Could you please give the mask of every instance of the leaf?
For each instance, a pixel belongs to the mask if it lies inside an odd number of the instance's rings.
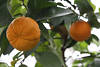
[[[1,35],[0,40],[0,48],[1,46],[0,56],[3,52],[4,55],[8,54],[14,49],[9,43],[6,37],[6,29],[8,28],[5,28]]]
[[[66,9],[58,7],[52,7],[45,9],[41,11],[41,12],[37,15],[41,17],[39,18],[40,20],[43,19],[52,19],[53,18],[65,16],[73,13],[72,10],[68,9]],[[42,13],[44,14],[41,14]]]
[[[77,41],[73,40],[69,35],[68,38],[65,42],[66,42],[65,47],[65,48],[69,48],[75,45],[76,45]]]
[[[88,50],[88,44],[84,41],[82,42],[77,42],[75,46],[73,47],[74,49],[79,51],[82,52],[87,52]]]
[[[75,14],[72,10],[68,9],[70,8],[66,9],[61,8],[57,7],[51,7],[53,8],[49,8],[42,11],[37,15],[38,17],[37,16],[37,21],[45,20],[49,19],[49,20],[48,24],[49,23],[52,25],[56,26],[60,24],[64,21],[65,21],[65,23],[73,22],[74,21],[78,18],[77,14]],[[38,18],[39,16],[39,20]]]
[[[34,17],[37,16],[38,13],[43,9],[56,6],[57,4],[54,2],[49,1],[45,0],[29,0],[28,6],[29,10],[29,14],[32,18],[36,18]],[[32,17],[32,15],[33,15],[33,16]]]
[[[80,12],[80,15],[83,15],[84,13],[88,13],[92,11],[93,11],[93,9],[89,3],[88,0],[74,0],[74,3],[78,5],[77,6]]]
[[[40,45],[36,50],[37,52],[41,52],[48,51],[48,46],[46,45],[50,44],[46,41],[44,43],[40,44]]]
[[[5,3],[8,1],[6,0],[0,0],[0,7]]]
[[[94,60],[94,58],[90,57],[85,57],[87,58],[83,58],[79,60],[75,60],[73,63],[72,67],[77,67],[79,63],[80,65],[80,63],[85,65],[82,66],[87,67],[87,65],[93,62]]]
[[[97,41],[99,41],[99,39],[95,34],[91,34],[91,35],[88,40],[85,41],[89,44],[94,41],[93,40],[93,39]]]
[[[28,1],[30,0],[24,0],[24,5],[27,6],[28,5]]]
[[[100,41],[95,40],[97,39],[92,39],[93,43],[95,43],[98,47],[100,45]]]
[[[34,49],[33,49],[29,51],[24,51],[24,57],[26,58],[36,50]]]
[[[54,53],[50,52],[43,52],[35,54],[36,56],[37,61],[41,63],[43,66],[44,67],[52,67],[50,66],[55,67],[61,67],[62,65],[59,59]]]
[[[13,55],[13,60],[15,60],[19,58],[22,54],[23,53],[19,52],[14,56]]]
[[[100,7],[99,9],[99,16],[100,14]]]
[[[65,13],[62,13],[62,16],[60,12],[57,17],[57,15],[55,15],[56,17],[52,18],[52,19],[50,19],[50,24],[51,24],[53,25],[56,26],[60,24],[63,23],[64,20],[65,24],[68,24],[75,21],[78,19],[78,16],[74,13],[67,12],[67,8]],[[59,16],[60,14],[61,16]],[[69,11],[69,9],[68,10]],[[61,9],[62,10],[62,9]],[[63,14],[64,14],[64,15]]]
[[[50,22],[51,24],[58,25],[59,24],[62,23],[63,20],[66,20],[66,16],[68,17],[70,13],[73,16],[74,15],[74,19],[76,15],[71,9],[68,8],[68,9],[60,8],[60,7],[53,6],[53,5],[48,7],[46,4],[45,6],[47,6],[47,7],[45,7],[43,9],[41,8],[41,10],[37,10],[37,9],[40,9],[40,8],[34,9],[33,10],[29,8],[30,12],[29,15],[31,17],[37,20],[37,21],[42,21],[42,20],[50,20]],[[72,17],[70,17],[70,19],[72,20]],[[31,7],[31,5],[28,6]],[[42,3],[41,1],[40,3]],[[32,14],[31,11],[32,11]],[[37,1],[38,2],[38,0]],[[34,6],[33,7],[34,8]],[[33,11],[35,11],[33,12]],[[45,0],[44,1],[45,1]],[[30,4],[31,4],[31,3]],[[33,3],[32,3],[33,4]],[[39,5],[40,6],[40,5]],[[68,18],[69,19],[69,18]]]
[[[15,9],[17,10],[13,11],[15,12],[11,14],[14,16],[15,16],[19,14],[24,15],[28,12],[27,11],[25,7],[23,6],[21,6]],[[13,10],[13,9],[12,8],[12,10]]]
[[[100,28],[100,24],[97,19],[97,18],[93,12],[90,12],[86,15],[88,15],[88,21],[91,26],[91,27]]]
[[[19,17],[17,16],[22,15],[23,16],[24,15],[25,16],[27,12],[27,5],[28,1],[27,0],[23,1],[19,0],[9,0],[8,3],[8,9],[9,11],[13,18],[14,17]]]
[[[6,25],[10,23],[12,19],[7,8],[7,3],[6,5],[7,0],[0,0],[0,25],[4,26],[5,25]],[[2,4],[1,5],[1,3],[2,3]]]
[[[1,34],[3,31],[5,27],[5,26],[1,27],[0,28],[0,37],[1,35]]]
[[[42,64],[43,65],[43,67],[50,67],[52,64],[55,66],[52,66],[52,67],[59,67],[60,66],[61,67],[61,65],[64,65],[64,63],[62,59],[61,49],[60,51],[58,49],[59,48],[59,45],[55,44],[55,43],[50,35],[51,31],[46,29],[43,25],[42,23],[39,23],[40,25],[42,36],[45,38],[45,41],[43,43],[40,44],[40,46],[37,48],[37,50],[35,51],[35,56],[38,62],[40,62],[40,64]],[[56,65],[53,64],[53,63],[55,63]],[[57,60],[56,62],[55,60]],[[51,58],[50,58],[51,55]],[[51,61],[53,61],[51,62]],[[48,64],[48,63],[50,63]],[[61,63],[59,64],[59,63]],[[60,44],[61,45],[61,44]],[[48,57],[49,57],[49,58]],[[45,58],[45,59],[44,59]],[[54,58],[55,58],[55,59]],[[54,62],[53,62],[54,61]],[[45,63],[46,63],[46,64]]]
[[[0,62],[0,67],[9,67],[8,64],[4,63],[5,62]]]
[[[18,59],[14,59],[12,62],[11,60],[11,67],[15,67],[15,64],[21,59],[16,58]]]
[[[40,62],[37,62],[35,65],[35,67],[43,67],[42,63],[41,65]]]
[[[95,14],[98,20],[99,18],[100,20],[100,9],[99,12],[95,13]]]
[[[58,2],[57,5],[64,7],[66,7],[62,4],[64,3]]]
[[[60,39],[54,39],[54,42],[56,46],[58,51],[61,51],[62,44],[62,40]],[[54,37],[62,37],[60,35],[56,33]]]
[[[96,8],[96,6],[90,1],[92,0],[88,0],[89,3],[93,9],[94,12]]]

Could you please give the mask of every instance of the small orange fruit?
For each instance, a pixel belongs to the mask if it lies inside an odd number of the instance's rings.
[[[91,29],[90,25],[86,22],[82,20],[79,20],[75,22],[71,25],[69,33],[70,33],[70,35],[72,38],[73,39],[77,41],[81,41],[89,39],[88,38],[91,34]]]
[[[27,17],[20,17],[18,18],[17,18],[10,23],[12,24],[9,25],[6,33],[7,37],[8,40],[13,47],[21,51],[25,51],[30,50],[36,46],[40,40],[40,30],[38,25],[36,21],[31,18]]]

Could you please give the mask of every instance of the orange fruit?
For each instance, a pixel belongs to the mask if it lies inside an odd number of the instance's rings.
[[[68,35],[68,32],[65,26],[64,25],[60,25],[56,27],[57,32],[60,34],[63,39],[66,39]]]
[[[79,21],[74,22],[71,26],[69,31],[70,35],[72,38],[73,39],[77,41],[81,41],[89,39],[88,38],[91,34],[91,29],[90,25],[86,22],[82,20],[77,20]]]
[[[37,45],[40,40],[40,30],[38,25],[36,21],[31,18],[27,17],[20,17],[15,19],[10,23],[10,26],[9,24],[8,28],[6,32],[7,38],[11,45],[18,50],[23,51],[31,50],[33,48]]]

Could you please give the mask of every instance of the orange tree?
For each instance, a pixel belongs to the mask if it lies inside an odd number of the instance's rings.
[[[73,49],[81,52],[82,53],[86,53],[90,54],[90,56],[84,57],[82,57],[82,60],[75,60],[74,64],[73,62],[73,67],[79,63],[85,63],[85,66],[83,67],[86,67],[96,59],[94,58],[99,58],[99,52],[89,52],[87,48],[91,43],[99,44],[99,39],[95,34],[91,34],[90,32],[92,29],[93,28],[100,28],[100,24],[98,20],[97,20],[99,17],[99,11],[98,13],[94,13],[96,6],[92,4],[93,3],[89,0],[74,0],[74,4],[72,4],[69,0],[65,0],[63,1],[68,3],[65,5],[70,4],[70,6],[66,6],[64,5],[60,2],[57,3],[53,0],[0,0],[0,57],[2,54],[5,55],[9,54],[14,50],[12,49],[17,49],[16,46],[20,48],[21,51],[14,56],[12,61],[11,64],[12,67],[15,67],[15,65],[20,59],[19,57],[23,55],[24,55],[24,59],[21,61],[21,65],[18,67],[28,67],[25,65],[23,65],[23,61],[30,55],[34,56],[36,58],[37,62],[35,66],[36,67],[67,67],[65,58],[64,54],[65,50],[69,48],[73,48]],[[39,32],[35,33],[32,33],[33,29],[26,24],[25,25],[20,23],[19,22],[17,26],[15,25],[12,26],[13,31],[10,30],[9,35],[10,36],[12,36],[12,38],[12,40],[16,40],[14,38],[18,36],[14,37],[16,33],[23,33],[23,31],[20,31],[20,28],[25,31],[24,33],[29,35],[23,35],[23,38],[27,38],[29,39],[28,42],[24,41],[21,40],[16,43],[17,42],[10,43],[9,37],[7,39],[7,30],[9,26],[13,20],[18,18],[22,16],[29,17],[35,20],[38,25],[39,25],[41,36],[40,35],[40,40],[38,43],[34,40],[29,40],[31,39],[29,38],[34,39],[35,35],[39,34]],[[73,29],[71,33],[69,33],[71,24],[74,23],[80,19],[80,17],[84,18],[88,20],[88,21],[85,23],[89,25],[89,28],[80,23],[78,26],[76,25],[75,29]],[[73,37],[69,36],[72,34],[74,35],[75,33],[75,37],[81,39],[79,38],[86,36],[84,35],[88,35],[84,32],[88,31],[89,31],[89,34],[90,35],[81,41],[74,40]],[[35,41],[36,42],[36,46],[29,50],[22,50],[23,48],[27,49],[32,46],[32,45]],[[48,29],[42,24],[47,23],[50,25],[51,29]],[[7,67],[8,65],[2,62],[1,61],[0,65],[4,67],[4,66]],[[30,21],[28,21],[23,20],[22,23],[26,22],[24,23],[28,22],[29,25],[32,26],[30,23],[33,23]],[[32,32],[27,32],[26,30],[30,30]],[[76,11],[76,10],[80,12],[78,14]],[[20,46],[22,45],[27,45],[21,47]],[[14,47],[10,45],[15,45],[15,47]],[[36,25],[33,25],[34,28],[35,28],[34,26]],[[83,19],[81,19],[81,20],[85,20]],[[31,46],[30,45],[31,42]],[[28,28],[30,29],[27,29]],[[79,32],[80,31],[82,32]],[[30,36],[31,35],[33,36]]]

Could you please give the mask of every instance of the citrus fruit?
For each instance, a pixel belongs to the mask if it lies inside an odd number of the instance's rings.
[[[57,32],[60,34],[63,39],[67,38],[68,34],[68,32],[65,26],[64,25],[60,25],[56,27]]]
[[[18,50],[23,51],[31,50],[33,48],[37,45],[40,40],[40,30],[38,25],[36,21],[31,18],[27,17],[20,17],[15,19],[10,23],[10,26],[9,24],[8,28],[6,32],[7,38],[11,45]]]
[[[72,38],[73,39],[77,41],[81,41],[89,39],[88,38],[91,34],[91,28],[89,24],[87,24],[89,23],[82,20],[77,20],[79,21],[74,22],[71,26],[69,31],[70,35]]]

